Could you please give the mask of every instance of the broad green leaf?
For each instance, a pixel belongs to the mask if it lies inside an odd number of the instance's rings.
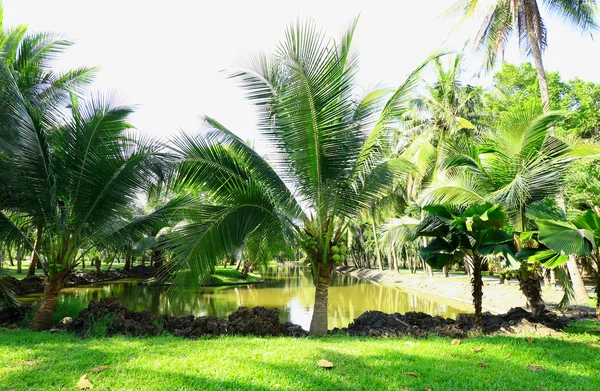
[[[587,255],[591,254],[595,246],[593,233],[586,229],[579,229],[571,223],[552,220],[538,219],[536,220],[539,230],[539,240],[549,248],[557,252],[566,254]]]

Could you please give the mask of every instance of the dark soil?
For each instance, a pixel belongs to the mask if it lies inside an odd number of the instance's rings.
[[[387,314],[379,311],[369,311],[359,316],[345,329],[334,329],[331,333],[343,333],[356,336],[389,337],[400,337],[408,335],[416,337],[425,337],[432,334],[444,337],[463,338],[470,332],[476,331],[474,314],[459,314],[456,320],[415,312]],[[535,318],[527,311],[518,307],[512,309],[505,314],[499,315],[493,315],[488,312],[483,314],[484,334],[509,334],[524,335],[535,334],[541,336],[556,336],[566,327],[568,323],[577,319],[573,317],[560,317],[555,313],[547,311]]]
[[[146,311],[138,312],[132,311],[122,305],[116,297],[111,297],[91,302],[88,307],[80,312],[79,316],[66,326],[67,330],[82,336],[92,335],[100,331],[106,335],[155,336],[166,332],[180,337],[195,338],[206,336],[231,335],[279,336],[304,336],[308,333],[299,326],[279,321],[279,310],[256,307],[250,310],[246,307],[241,307],[235,312],[230,315],[228,320],[211,316],[194,317],[193,315],[180,317],[154,315]]]
[[[299,326],[291,323],[280,323],[279,318],[279,310],[260,307],[249,308],[241,306],[226,319],[210,316],[196,317],[192,315],[179,317],[154,315],[146,311],[138,312],[129,310],[115,296],[92,302],[74,320],[56,325],[83,337],[93,335],[103,335],[154,336],[166,333],[185,338],[194,338],[224,335],[281,336],[303,337],[309,334]],[[332,334],[340,333],[353,336],[388,337],[401,337],[405,336],[424,337],[431,335],[455,338],[463,338],[476,331],[474,314],[459,314],[456,320],[415,312],[387,314],[379,311],[369,311],[359,316],[347,328],[331,330]],[[556,336],[572,321],[588,316],[589,312],[583,312],[577,316],[563,316],[547,311],[535,319],[527,310],[517,307],[502,315],[483,314],[484,333],[489,334]],[[20,327],[27,313],[32,309],[29,305],[13,308],[0,308],[0,327]]]
[[[113,269],[108,271],[92,272],[76,272],[71,274],[68,278],[66,284],[67,287],[78,285],[88,285],[93,283],[113,280],[126,278],[145,277],[149,277],[155,275],[155,269],[150,267],[140,265],[132,268],[129,273],[120,269]],[[43,292],[45,288],[45,277],[39,276],[31,276],[19,280],[13,277],[5,277],[12,285],[18,297],[25,294]]]

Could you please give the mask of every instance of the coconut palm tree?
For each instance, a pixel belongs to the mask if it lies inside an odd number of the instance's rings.
[[[499,54],[503,54],[505,47],[513,34],[517,35],[520,47],[524,53],[533,57],[538,79],[543,107],[550,109],[550,96],[542,56],[547,44],[547,35],[546,26],[540,9],[542,4],[548,13],[559,15],[565,22],[573,25],[582,31],[589,31],[597,29],[597,23],[595,19],[597,9],[595,0],[545,0],[541,2],[537,0],[495,0],[491,1],[471,0],[459,0],[451,9],[463,13],[463,21],[475,17],[481,17],[480,28],[475,38],[475,43],[478,49],[484,53],[486,68],[491,69],[496,63]]]
[[[40,110],[32,107],[23,95],[11,70],[4,62],[0,62],[0,117],[5,121],[0,136],[0,194],[8,195],[1,198],[0,209],[0,229],[7,230],[1,236],[24,234],[8,215],[18,216],[41,228],[43,233],[40,247],[34,249],[47,263],[46,293],[31,325],[34,330],[48,327],[57,297],[69,275],[79,262],[79,250],[93,247],[95,243],[127,223],[123,217],[128,215],[128,208],[135,202],[138,192],[144,191],[150,182],[152,161],[159,157],[154,144],[142,138],[135,138],[129,132],[131,126],[126,122],[132,108],[115,104],[111,98],[98,95],[82,102],[73,94],[68,112],[59,111],[60,104]]]
[[[550,113],[542,114],[542,109],[537,103],[533,102],[523,107],[515,107],[504,113],[491,125],[491,130],[475,141],[465,137],[448,144],[447,158],[442,166],[446,171],[446,177],[432,184],[422,192],[421,203],[428,204],[472,205],[486,201],[500,204],[504,207],[511,223],[517,232],[526,232],[532,227],[526,212],[527,206],[555,195],[561,187],[571,163],[577,159],[598,157],[598,148],[588,144],[576,144],[570,145],[554,137],[551,130],[553,123],[563,117],[561,113]],[[537,273],[529,274],[525,273],[520,281],[522,290],[537,313],[543,309],[543,303],[537,298],[538,292],[530,289],[532,280],[537,278]]]
[[[3,61],[10,71],[25,104],[30,112],[40,112],[34,115],[42,115],[45,110],[54,110],[68,104],[70,94],[83,92],[85,87],[93,81],[97,68],[82,67],[64,72],[57,72],[51,68],[51,62],[70,47],[73,43],[57,36],[57,34],[45,32],[29,32],[27,26],[23,25],[8,29],[4,29],[3,23],[2,1],[0,0],[0,55]],[[40,249],[43,222],[39,221],[31,222],[36,228],[36,237],[29,267],[28,276],[34,275],[38,259],[37,255]],[[7,121],[6,117],[0,121]]]
[[[188,224],[177,228],[171,246],[174,262],[180,264],[180,269],[190,269],[196,278],[206,278],[213,264],[250,241],[272,246],[289,245],[302,247],[311,266],[315,290],[315,302],[310,331],[312,335],[325,335],[327,330],[328,287],[334,267],[346,250],[344,242],[347,223],[357,217],[392,188],[397,177],[412,169],[412,164],[403,159],[385,159],[385,152],[388,147],[391,128],[408,105],[410,93],[417,83],[424,64],[411,74],[399,88],[393,91],[376,91],[361,98],[356,95],[357,58],[350,50],[356,23],[352,24],[339,41],[327,40],[311,21],[292,24],[273,56],[252,56],[248,67],[232,72],[231,76],[239,82],[259,111],[258,131],[270,141],[269,162],[215,119],[205,118],[210,130],[207,134],[181,137],[176,142],[176,152],[180,159],[179,182],[190,185],[194,184],[213,201],[188,216]]]

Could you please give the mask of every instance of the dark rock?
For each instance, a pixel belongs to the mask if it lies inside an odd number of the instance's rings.
[[[236,335],[277,336],[284,335],[286,331],[285,325],[281,324],[279,320],[279,309],[268,309],[264,307],[255,307],[251,309],[243,306],[228,316],[229,326],[228,333],[232,335]]]
[[[32,306],[18,306],[14,307],[0,307],[0,327],[16,328],[21,326],[27,314],[32,310]]]
[[[82,336],[94,335],[100,332],[104,335],[154,336],[167,332],[180,337],[192,338],[233,334],[264,336],[284,335],[297,337],[306,336],[307,332],[297,325],[289,323],[279,323],[278,310],[261,307],[256,307],[251,310],[245,307],[241,307],[235,312],[231,314],[228,320],[212,316],[195,317],[191,315],[180,317],[154,315],[146,311],[138,312],[132,311],[122,305],[116,297],[110,297],[97,301],[93,301],[89,304],[87,309],[82,310],[77,318],[66,324],[65,328],[70,331]]]
[[[119,334],[133,336],[155,336],[160,334],[163,330],[159,316],[150,313],[146,311],[138,312],[134,312],[123,306],[119,300],[115,297],[110,297],[97,301],[93,301],[89,304],[87,309],[83,309],[77,318],[67,325],[66,329],[81,336],[86,336],[91,334],[100,333],[110,336]]]

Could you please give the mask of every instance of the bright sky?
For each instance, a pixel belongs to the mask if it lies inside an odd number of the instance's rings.
[[[131,122],[139,129],[156,135],[169,136],[181,129],[194,130],[200,127],[200,117],[205,114],[214,117],[243,138],[255,138],[253,109],[231,80],[227,80],[220,71],[232,66],[238,56],[248,51],[269,51],[282,38],[286,25],[300,16],[310,16],[332,36],[336,37],[355,16],[361,15],[354,43],[360,55],[360,83],[368,90],[379,84],[390,87],[400,84],[404,77],[432,52],[441,47],[459,50],[475,26],[467,26],[447,40],[457,19],[439,17],[455,0],[407,0],[385,1],[378,0],[344,1],[308,0],[297,2],[254,0],[250,1],[134,0],[4,0],[4,26],[28,24],[32,30],[60,32],[77,44],[56,64],[63,69],[86,65],[102,67],[93,89],[119,92],[124,101],[138,106]],[[544,57],[547,70],[557,70],[566,78],[579,77],[585,80],[600,82],[600,44],[552,17],[547,18],[549,47]],[[515,40],[505,57],[508,62],[519,62],[526,60],[518,51]],[[480,64],[474,55],[469,59],[468,68],[476,71]]]

